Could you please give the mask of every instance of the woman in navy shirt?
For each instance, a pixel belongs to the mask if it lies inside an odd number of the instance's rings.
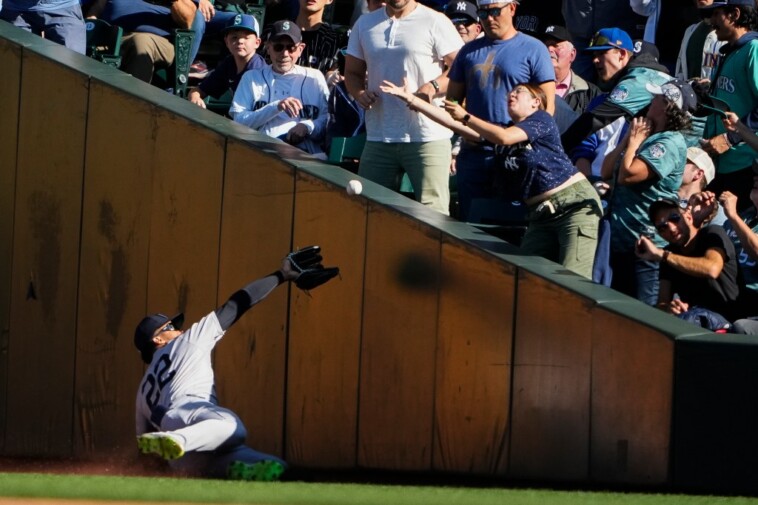
[[[417,110],[471,142],[488,142],[495,145],[498,178],[508,196],[519,198],[527,205],[529,225],[521,243],[523,253],[538,255],[560,263],[569,269],[587,278],[591,278],[598,233],[598,225],[602,212],[598,194],[589,182],[574,166],[563,150],[558,129],[552,116],[546,112],[546,97],[538,86],[526,83],[516,85],[508,96],[508,111],[514,123],[504,127],[482,120],[470,114],[456,102],[446,100],[444,110],[419,98],[392,83],[385,81],[381,91],[404,100],[412,110]]]

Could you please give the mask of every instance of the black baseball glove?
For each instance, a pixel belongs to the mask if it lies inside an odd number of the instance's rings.
[[[297,287],[307,291],[315,288],[327,282],[339,274],[339,267],[324,267],[321,263],[323,259],[321,255],[319,246],[309,246],[297,251],[292,252],[287,257],[294,270],[300,274],[294,281]]]

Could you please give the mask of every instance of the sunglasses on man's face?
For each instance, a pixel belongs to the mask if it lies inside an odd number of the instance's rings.
[[[165,332],[168,331],[174,331],[175,329],[172,323],[169,323],[161,329],[159,333]]]
[[[490,15],[493,19],[500,16],[503,9],[507,7],[495,7],[497,8],[485,9],[481,9],[477,10],[477,14],[480,20],[485,20]]]
[[[589,45],[589,48],[600,46],[611,46],[615,48],[619,48],[619,43],[616,42],[603,35],[599,35],[592,39]]]
[[[298,50],[298,45],[296,44],[275,43],[271,45],[272,49],[276,52],[282,52],[285,48],[287,49],[289,53],[293,53]]]
[[[672,212],[662,221],[656,224],[655,227],[659,233],[668,230],[668,223],[672,223],[676,224],[679,223],[682,218],[681,214],[677,212]]]

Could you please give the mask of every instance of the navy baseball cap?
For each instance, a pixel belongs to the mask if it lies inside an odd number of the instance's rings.
[[[478,22],[477,8],[475,4],[467,0],[451,0],[445,8],[445,13],[450,20],[455,24],[463,23],[464,24],[469,24],[474,22]]]
[[[633,52],[635,48],[632,39],[627,32],[619,28],[601,28],[593,37],[585,51],[606,50],[614,48],[618,49],[622,49]]]
[[[259,29],[259,25],[255,17],[247,14],[239,14],[234,17],[229,19],[221,32],[222,36],[225,36],[228,31],[235,30],[242,30],[252,32],[257,35],[260,33]]]
[[[134,345],[140,351],[143,361],[149,364],[152,360],[155,349],[155,345],[152,340],[156,331],[167,323],[171,322],[175,329],[180,329],[184,321],[184,314],[181,312],[170,318],[164,314],[158,313],[149,315],[143,318],[136,328],[134,338]]]
[[[660,55],[659,50],[655,44],[641,39],[633,40],[634,44],[634,48],[633,50],[635,57],[647,55],[650,58],[658,63]]]
[[[558,25],[548,25],[542,34],[540,34],[540,39],[544,41],[548,39],[552,39],[556,40],[560,42],[565,41],[571,42],[572,40],[571,36],[566,27]]]
[[[302,35],[300,27],[295,22],[287,20],[281,20],[274,23],[268,39],[269,41],[282,36],[288,36],[295,44],[299,44],[302,40]]]
[[[733,6],[751,7],[755,7],[754,0],[723,0],[719,1],[715,1],[711,4],[707,6],[699,7],[699,11],[710,10],[720,7]]]
[[[687,82],[681,79],[673,79],[659,86],[649,83],[646,84],[646,89],[651,93],[655,95],[663,95],[679,107],[683,112],[695,113],[698,109],[698,99],[691,85]]]

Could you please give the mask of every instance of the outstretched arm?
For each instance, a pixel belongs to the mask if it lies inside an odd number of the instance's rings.
[[[297,278],[299,274],[293,270],[289,259],[285,258],[280,269],[267,276],[252,282],[236,292],[220,307],[215,312],[221,326],[223,330],[226,330],[239,320],[241,316],[256,304],[264,299],[279,285],[287,281],[293,280]]]
[[[404,101],[413,110],[420,112],[436,122],[450,129],[468,140],[478,142],[483,138],[495,144],[508,145],[527,140],[527,134],[518,127],[502,127],[477,118],[467,113],[465,109],[455,101],[445,100],[444,105],[444,110],[433,104],[427,102],[408,92],[405,86],[400,87],[388,81],[384,81],[380,88],[384,93],[392,95]]]

